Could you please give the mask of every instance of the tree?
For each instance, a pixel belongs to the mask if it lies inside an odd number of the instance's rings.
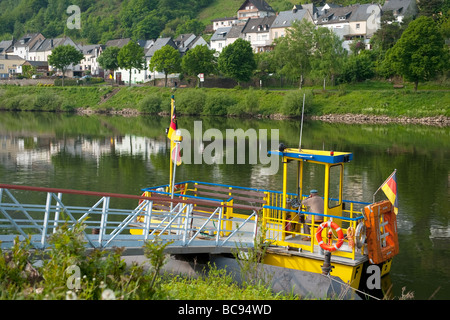
[[[408,27],[403,33],[401,37],[393,47],[389,49],[384,60],[385,68],[389,68],[398,74],[403,76],[409,81],[415,82],[414,90],[417,91],[418,81],[430,80],[447,67],[449,57],[448,52],[445,48],[445,43],[437,25],[431,17],[422,16],[411,22]]]
[[[254,70],[256,69],[256,64],[253,51],[249,42],[240,38],[234,42],[224,48],[218,59],[218,67],[221,72],[237,81],[238,83],[242,82],[246,82],[250,80]]]
[[[213,73],[216,69],[216,59],[214,55],[214,50],[210,50],[206,45],[199,45],[188,51],[182,59],[182,67],[183,71],[189,75],[197,76],[199,73],[203,73],[207,75]]]
[[[286,29],[286,36],[276,40],[275,53],[275,58],[280,62],[279,72],[293,79],[300,79],[299,83],[299,87],[301,90],[304,77],[311,71],[311,61],[315,25],[312,23],[302,19],[300,22],[294,22],[291,28]]]
[[[131,81],[132,69],[136,69],[141,70],[145,68],[144,49],[135,42],[131,41],[121,48],[118,54],[117,61],[118,59],[118,66],[123,69],[129,70],[129,86],[131,86]]]
[[[51,55],[48,56],[48,64],[62,71],[63,76],[62,79],[62,86],[64,86],[65,73],[68,67],[73,64],[78,64],[84,57],[84,55],[74,47],[70,45],[62,45],[57,47],[53,50]]]
[[[116,47],[107,47],[98,58],[97,60],[99,64],[104,70],[108,70],[113,71],[110,73],[114,74],[114,70],[118,69],[119,68],[118,59],[118,55],[120,51],[120,48]]]
[[[341,72],[344,60],[346,56],[347,52],[342,45],[342,41],[331,29],[320,27],[314,30],[313,35],[314,35],[313,40],[314,47],[311,64],[312,64],[313,73],[319,76],[324,80],[323,85],[323,89],[325,89],[326,78],[330,78],[333,83],[335,76]]]
[[[176,73],[181,71],[181,59],[180,54],[178,50],[169,45],[165,45],[160,49],[155,52],[150,62],[149,67],[150,71],[156,71],[165,73],[165,87],[167,86],[167,82],[168,74]]]

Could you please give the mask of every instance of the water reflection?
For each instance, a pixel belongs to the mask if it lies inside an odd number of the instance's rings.
[[[450,299],[450,225],[449,189],[450,179],[450,128],[392,124],[386,125],[363,125],[333,124],[316,122],[305,122],[302,143],[305,148],[347,151],[354,152],[354,160],[345,167],[344,198],[367,202],[372,200],[373,194],[393,170],[397,169],[399,200],[398,226],[399,230],[400,253],[394,261],[390,277],[394,286],[391,293],[398,297],[406,285],[406,291],[414,291],[415,298],[426,299],[440,286],[436,299]],[[169,144],[164,131],[168,124],[168,118],[150,117],[124,118],[120,117],[96,116],[85,117],[47,113],[0,113],[0,182],[5,183],[132,194],[138,194],[143,187],[165,184],[169,182]],[[210,165],[191,163],[177,167],[177,181],[196,180],[280,190],[282,186],[281,171],[276,175],[265,174],[269,170],[267,165],[246,163],[231,165],[225,164],[226,148],[223,153],[215,155],[223,160]],[[300,127],[299,121],[249,120],[207,118],[203,119],[203,129],[216,128],[223,132],[227,129],[278,129],[280,141],[290,146],[297,146]],[[322,187],[316,183],[323,180],[324,170],[310,166],[305,173],[305,190]],[[193,132],[193,118],[179,117],[178,126]],[[287,191],[295,192],[296,186],[295,177],[291,176]],[[204,150],[208,142],[204,142],[198,149],[192,149],[193,153]],[[376,201],[384,197],[379,191]]]

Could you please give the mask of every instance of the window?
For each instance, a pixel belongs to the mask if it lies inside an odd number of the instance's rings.
[[[356,29],[360,29],[360,24],[358,22],[356,25]]]
[[[340,165],[335,165],[330,167],[329,170],[329,199],[328,206],[329,208],[333,208],[339,206],[341,203],[341,181],[343,168],[342,164],[338,164]]]
[[[3,70],[4,68],[4,64],[0,64],[0,70]]]

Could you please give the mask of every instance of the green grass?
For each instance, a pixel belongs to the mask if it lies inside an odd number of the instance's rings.
[[[441,116],[450,117],[450,92],[445,83],[431,82],[420,85],[418,91],[414,92],[411,85],[407,83],[405,88],[394,89],[392,83],[381,81],[366,81],[358,84],[330,86],[324,91],[321,87],[315,86],[304,87],[303,92],[296,89],[273,90],[254,88],[247,89],[187,88],[174,91],[170,88],[164,88],[147,86],[141,87],[120,87],[118,92],[104,101],[114,88],[110,86],[82,87],[38,87],[0,86],[0,110],[19,111],[73,111],[77,108],[89,108],[100,111],[131,109],[146,112],[170,112],[170,97],[174,93],[178,112],[182,114],[236,116],[240,117],[281,115],[290,116],[300,116],[303,93],[307,94],[305,113],[311,115],[338,114],[362,114],[395,117],[413,117],[417,118]]]

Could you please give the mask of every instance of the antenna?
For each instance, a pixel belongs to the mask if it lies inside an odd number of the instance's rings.
[[[305,95],[304,93],[303,100],[302,114],[301,121],[300,135],[299,144],[299,151],[301,151],[302,138],[303,124],[304,113],[305,99]]]

